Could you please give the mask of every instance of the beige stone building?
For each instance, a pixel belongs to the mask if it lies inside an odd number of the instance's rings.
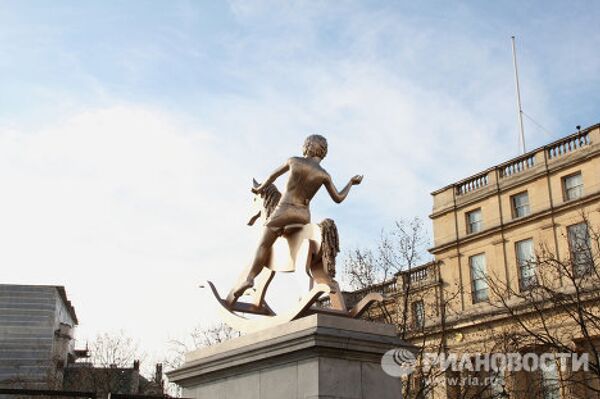
[[[386,309],[388,320],[406,327],[406,337],[427,352],[448,352],[462,354],[513,352],[590,354],[595,366],[598,354],[593,348],[600,331],[600,279],[596,265],[597,246],[600,223],[600,125],[594,125],[433,192],[433,248],[434,262],[400,273],[397,279],[372,288],[391,294]],[[600,398],[597,370],[575,372],[556,361],[548,361],[547,367],[534,371],[470,372],[434,371],[415,373],[412,380],[414,397],[431,398],[461,397],[478,398]],[[475,383],[448,379],[466,374],[483,380]]]

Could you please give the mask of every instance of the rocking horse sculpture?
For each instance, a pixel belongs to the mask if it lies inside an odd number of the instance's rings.
[[[260,185],[255,181],[252,190],[255,195],[254,200],[260,207],[247,224],[252,225],[259,219],[264,220],[264,230],[253,260],[225,299],[221,298],[213,283],[207,282],[217,300],[222,305],[225,321],[232,327],[242,332],[248,332],[287,322],[310,313],[319,312],[332,313],[349,317],[360,317],[372,303],[382,301],[384,297],[375,293],[369,294],[351,309],[347,309],[338,284],[335,280],[335,259],[339,249],[338,231],[332,219],[326,219],[318,224],[311,224],[310,219],[309,202],[323,185],[333,200],[339,204],[346,198],[352,186],[362,183],[362,175],[354,176],[340,192],[336,189],[330,176],[319,164],[327,152],[327,140],[319,135],[311,135],[305,141],[303,148],[303,157],[292,157],[272,173],[270,177]],[[276,272],[294,272],[298,266],[304,267],[310,279],[310,290],[293,309],[285,314],[276,315],[265,301],[266,291]],[[284,259],[278,259],[273,252],[273,245],[280,238],[286,239],[289,250]],[[289,171],[289,177],[283,195],[274,184],[275,179]],[[328,295],[330,299],[330,308],[314,306],[319,299]],[[261,315],[261,318],[247,319],[243,314]],[[249,295],[249,301],[239,301],[243,294]],[[301,259],[305,264],[298,264]]]

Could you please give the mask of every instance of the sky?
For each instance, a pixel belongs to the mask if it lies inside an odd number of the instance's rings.
[[[430,233],[431,192],[519,154],[518,131],[510,36],[516,36],[527,145],[529,150],[600,121],[600,3],[596,1],[499,1],[495,2],[401,1],[96,1],[0,1],[0,283],[64,285],[81,321],[77,333],[79,347],[99,333],[123,330],[156,359],[167,351],[169,340],[184,336],[196,326],[207,326],[219,320],[217,303],[198,285],[208,278],[226,292],[252,255],[260,229],[246,226],[250,210],[252,177],[261,180],[290,156],[300,155],[304,137],[315,132],[327,136],[330,151],[323,164],[340,188],[356,173],[366,177],[339,206],[322,191],[312,203],[313,219],[334,218],[339,226],[342,250],[374,246],[382,228],[389,229],[397,219],[421,217]],[[292,295],[303,290],[299,276],[279,275],[271,297],[283,307]]]

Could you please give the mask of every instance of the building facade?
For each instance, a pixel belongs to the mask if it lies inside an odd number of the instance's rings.
[[[445,301],[433,303],[427,294],[429,308],[445,306],[444,322],[451,330],[444,345],[459,351],[499,351],[588,353],[593,358],[592,367],[598,367],[598,355],[595,348],[598,337],[598,298],[595,293],[600,287],[597,269],[597,234],[600,225],[600,125],[595,125],[434,192],[432,218],[435,244],[430,250],[440,267],[439,277]],[[510,376],[502,376],[501,386],[489,386],[482,394],[501,397],[512,392],[514,397],[531,396],[547,399],[564,397],[583,398],[599,398],[598,382],[578,383],[579,379],[597,379],[597,369],[589,375],[573,375],[552,365],[547,371],[515,372]],[[427,321],[433,325],[441,322],[438,316]],[[577,312],[590,312],[590,316],[578,317]]]
[[[0,386],[54,389],[62,387],[63,374],[67,364],[74,358],[74,330],[77,324],[77,317],[74,309],[67,297],[63,286],[43,286],[0,284]]]
[[[600,127],[597,125],[587,129],[459,182],[433,192],[433,211],[431,215],[434,233],[434,246],[430,251],[438,262],[443,262],[442,280],[455,282],[462,288],[454,306],[463,313],[478,312],[489,306],[490,289],[480,277],[489,274],[495,274],[511,285],[512,290],[519,291],[532,283],[533,273],[521,260],[535,255],[535,249],[543,246],[560,258],[570,254],[569,237],[585,218],[594,226],[600,221],[599,209],[600,189]]]
[[[433,224],[433,262],[399,273],[397,278],[366,290],[380,291],[389,295],[386,305],[380,312],[376,309],[370,314],[397,324],[401,333],[425,353],[450,353],[468,356],[473,365],[478,355],[487,353],[552,354],[552,360],[534,370],[464,370],[421,370],[420,365],[408,381],[413,390],[405,397],[426,398],[533,398],[548,399],[571,398],[600,398],[598,361],[600,352],[600,279],[598,255],[600,244],[600,125],[594,125],[433,192],[433,208],[430,217]],[[571,355],[589,355],[589,370],[578,371],[555,360],[565,352]]]
[[[140,372],[140,361],[135,359],[129,367],[113,365],[98,366],[90,363],[88,349],[75,349],[75,329],[78,323],[75,311],[62,286],[0,284],[0,388],[38,390],[94,392],[102,399],[110,394],[153,395],[163,396],[164,390],[162,364],[157,364],[152,379],[145,378]],[[2,398],[11,398],[17,396],[0,394]]]

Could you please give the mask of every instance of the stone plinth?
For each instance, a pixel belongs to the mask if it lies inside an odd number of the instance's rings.
[[[389,349],[408,346],[396,336],[394,326],[322,314],[315,314],[276,327],[253,333],[213,346],[188,353],[182,367],[168,374],[170,380],[184,387],[184,396],[189,398],[232,399],[373,399],[401,398],[401,381],[384,373],[380,365],[381,357]]]

